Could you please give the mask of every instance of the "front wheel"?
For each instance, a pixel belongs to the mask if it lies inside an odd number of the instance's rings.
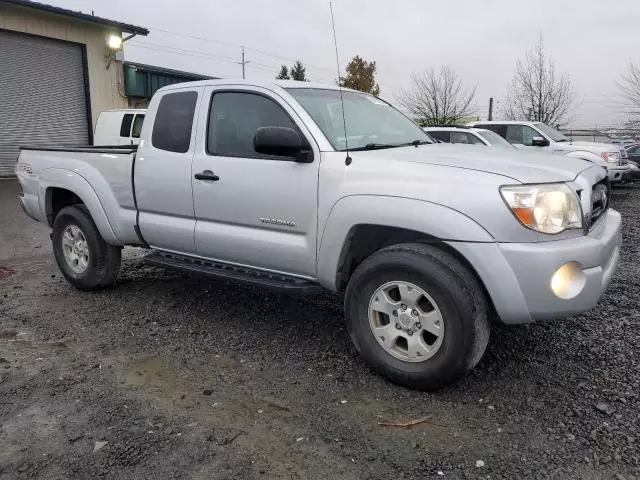
[[[460,261],[448,253],[431,245],[417,244],[400,244],[381,250],[362,261],[350,279],[345,299],[347,326],[354,344],[367,363],[392,381],[407,387],[423,390],[435,390],[453,382],[477,364],[486,349],[489,337],[489,326],[487,302],[479,282]]]
[[[116,281],[119,271],[121,259],[121,248],[107,244],[101,236],[87,209],[84,205],[75,205],[62,208],[54,220],[52,235],[53,250],[56,261],[63,275],[72,285],[81,290],[93,290],[112,286]]]

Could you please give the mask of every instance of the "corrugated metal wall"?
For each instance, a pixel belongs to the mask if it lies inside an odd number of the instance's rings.
[[[12,32],[0,30],[0,177],[13,175],[19,146],[26,144],[87,145],[89,140],[89,132],[86,101],[83,53],[80,45]]]

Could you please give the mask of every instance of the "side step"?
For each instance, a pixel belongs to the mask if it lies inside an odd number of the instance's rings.
[[[145,256],[145,261],[151,264],[168,268],[199,274],[260,285],[265,287],[290,291],[299,291],[307,293],[317,293],[323,290],[320,285],[311,281],[290,276],[222,263],[189,256],[160,251],[155,251]]]

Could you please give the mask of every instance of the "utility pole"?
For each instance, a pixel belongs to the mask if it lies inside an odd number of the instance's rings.
[[[489,102],[489,108],[488,117],[488,121],[492,121],[493,119],[493,109],[494,101],[493,97],[490,97]]]
[[[251,62],[246,60],[245,59],[245,49],[243,45],[241,48],[242,52],[241,57],[242,58],[241,62],[235,62],[242,66],[242,78],[245,79],[245,65]]]

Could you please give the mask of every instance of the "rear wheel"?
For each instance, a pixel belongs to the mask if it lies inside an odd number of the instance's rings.
[[[420,244],[401,244],[384,249],[370,256],[359,265],[349,282],[345,299],[348,330],[354,344],[368,364],[394,382],[412,388],[424,390],[434,390],[454,381],[478,363],[486,348],[489,337],[489,327],[487,303],[482,289],[474,275],[452,255],[433,246]]]
[[[107,244],[101,236],[87,209],[84,205],[76,205],[62,208],[55,219],[52,234],[53,249],[57,264],[65,278],[78,289],[85,290],[92,290],[112,286],[115,282],[119,272],[121,257],[121,248]]]

